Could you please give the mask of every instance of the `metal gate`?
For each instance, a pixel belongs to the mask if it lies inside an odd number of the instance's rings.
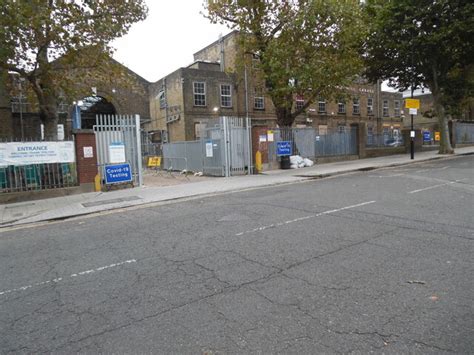
[[[316,136],[315,147],[316,156],[329,156],[352,155],[357,155],[358,151],[357,128],[353,127],[348,128],[346,127],[341,127],[340,129],[332,131],[328,131],[323,135]]]
[[[221,176],[231,176],[249,174],[252,172],[251,147],[250,131],[251,127],[249,118],[229,117],[222,117],[217,120],[213,120],[208,123],[202,134],[203,173],[208,175]]]
[[[134,185],[139,186],[143,185],[142,166],[141,141],[140,126],[140,115],[96,115],[96,124],[93,128],[95,133],[96,141],[98,163],[100,171],[103,177],[103,169],[105,165],[111,163],[109,149],[111,145],[121,143],[125,145],[125,161],[130,164]]]

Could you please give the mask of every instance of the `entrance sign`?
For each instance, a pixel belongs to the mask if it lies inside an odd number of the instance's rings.
[[[418,99],[405,99],[405,108],[412,109],[419,109],[420,107],[420,100]]]
[[[127,164],[109,165],[105,165],[104,172],[105,170],[105,180],[106,184],[122,183],[127,182],[132,182],[132,177],[130,164],[126,163]]]
[[[75,162],[75,148],[73,142],[66,141],[64,142],[22,142],[0,143],[0,166],[15,165],[13,166],[36,164],[61,163],[71,163]]]
[[[290,141],[279,141],[281,142],[277,142],[277,156],[288,156],[292,155],[292,145]]]
[[[126,161],[125,152],[125,146],[123,142],[114,142],[109,145],[109,163],[122,163]]]

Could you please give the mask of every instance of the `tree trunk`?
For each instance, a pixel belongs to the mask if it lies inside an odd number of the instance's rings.
[[[451,145],[449,131],[448,122],[447,118],[445,114],[445,110],[443,106],[440,102],[440,97],[439,93],[432,92],[434,101],[434,109],[437,119],[438,117],[438,122],[440,130],[440,141],[439,154],[453,154],[454,150]]]
[[[277,123],[279,127],[291,127],[294,121],[294,119],[292,115],[291,111],[292,110],[285,107],[275,107],[276,114],[277,118]]]
[[[39,101],[39,110],[40,120],[44,127],[44,132],[45,140],[51,140],[53,141],[57,140],[57,127],[59,120],[59,116],[57,110],[57,104],[56,99],[53,95],[45,94]]]
[[[434,104],[434,109],[438,122],[440,130],[440,141],[439,154],[453,154],[454,150],[451,145],[449,131],[448,122],[445,113],[445,111],[442,100],[442,95],[439,89],[437,71],[433,66],[433,84],[431,88]]]
[[[33,88],[38,100],[39,106],[39,115],[41,123],[44,125],[44,136],[45,140],[57,140],[57,125],[59,121],[59,117],[57,107],[57,99],[52,85],[47,85],[44,80],[40,83],[38,79],[37,81],[33,83]]]

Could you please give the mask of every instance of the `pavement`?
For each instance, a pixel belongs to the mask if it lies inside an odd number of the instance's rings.
[[[322,164],[317,164],[312,167],[298,169],[269,171],[258,175],[230,177],[199,181],[181,185],[156,187],[150,186],[144,186],[130,189],[107,192],[96,192],[10,204],[0,206],[0,228],[26,224],[57,220],[107,211],[163,202],[233,192],[270,186],[300,182],[310,179],[327,177],[337,175],[416,163],[464,155],[474,154],[474,147],[457,148],[455,155],[440,155],[435,151],[417,152],[413,161],[408,154],[398,155]]]

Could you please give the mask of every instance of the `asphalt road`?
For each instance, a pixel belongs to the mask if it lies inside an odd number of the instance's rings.
[[[0,349],[2,353],[177,353],[181,354],[252,353],[473,353],[474,349],[474,197],[474,156],[467,156],[389,169],[377,170],[302,183],[253,190],[8,231],[0,232]]]

